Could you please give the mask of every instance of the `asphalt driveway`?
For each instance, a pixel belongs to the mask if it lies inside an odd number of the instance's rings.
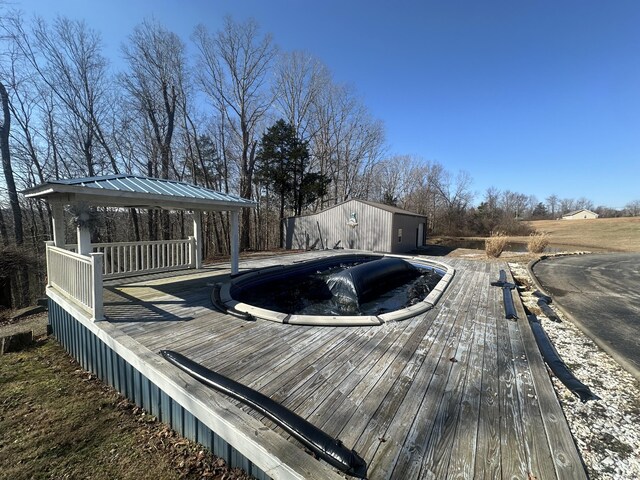
[[[640,381],[640,254],[617,254],[574,255],[548,258],[537,263],[533,268],[533,272],[544,290],[552,296],[555,303],[604,349],[636,377]]]

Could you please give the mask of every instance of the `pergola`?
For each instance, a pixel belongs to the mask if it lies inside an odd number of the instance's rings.
[[[237,273],[239,260],[239,213],[242,208],[255,207],[255,203],[249,200],[181,182],[133,175],[110,175],[106,176],[49,181],[24,191],[26,198],[45,198],[51,206],[53,225],[53,241],[47,243],[47,296],[77,315],[87,315],[90,320],[100,320],[104,319],[103,298],[103,279],[147,274],[189,268],[202,268],[202,236],[201,211],[230,211],[231,226],[231,273]],[[190,210],[193,214],[193,235],[187,239],[97,244],[92,244],[89,228],[85,222],[77,222],[77,245],[65,245],[64,206],[76,205],[174,210]]]
[[[231,229],[231,272],[237,274],[239,253],[238,216],[242,208],[255,207],[255,203],[246,199],[182,182],[134,175],[110,175],[105,176],[59,180],[52,180],[24,191],[25,196],[29,198],[45,198],[51,205],[53,221],[53,242],[56,247],[64,248],[65,238],[64,206],[83,202],[88,205],[98,206],[174,210],[188,210],[193,212],[194,232],[196,248],[195,268],[202,268],[202,240],[201,211],[230,211]],[[88,229],[78,226],[78,253],[87,255],[92,251]]]

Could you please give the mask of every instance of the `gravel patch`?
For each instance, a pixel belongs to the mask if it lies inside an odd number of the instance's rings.
[[[552,304],[550,306],[562,322],[551,322],[537,304],[538,297],[532,295],[536,288],[525,265],[517,263],[508,263],[526,308],[537,316],[562,359],[578,378],[590,388],[602,400],[583,403],[574,395],[548,370],[555,390],[580,453],[587,468],[590,478],[594,480],[605,479],[623,480],[640,478],[640,384],[605,352],[599,347]]]

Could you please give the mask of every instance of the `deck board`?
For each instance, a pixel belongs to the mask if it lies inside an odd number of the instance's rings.
[[[478,423],[478,437],[476,443],[476,454],[474,466],[474,478],[492,480],[500,477],[501,468],[500,453],[499,416],[498,400],[499,386],[497,355],[497,324],[502,313],[502,307],[497,300],[501,295],[499,287],[488,290],[488,296],[485,338],[482,372],[482,385]]]
[[[105,287],[105,310],[108,321],[150,351],[171,348],[276,400],[357,451],[369,464],[369,478],[538,478],[586,478],[584,472],[526,319],[505,320],[501,289],[489,285],[507,265],[501,263],[446,258],[446,262],[456,267],[455,277],[434,309],[404,321],[365,327],[318,327],[286,325],[261,320],[249,321],[219,313],[211,307],[209,297],[214,284],[228,279],[228,271],[218,266],[193,274],[152,276],[108,282]],[[245,269],[299,261],[319,254],[309,254],[243,262]],[[233,403],[291,441],[293,448],[301,448],[292,438],[258,413],[237,402]]]
[[[484,275],[480,272],[475,272],[471,285],[466,291],[456,315],[452,329],[436,365],[433,378],[429,379],[428,394],[424,396],[396,463],[392,475],[397,478],[418,478],[424,461],[426,474],[435,478],[446,477],[448,463],[460,396],[463,389],[464,374],[468,361],[469,347],[473,329],[467,328],[467,323],[474,312],[472,305]],[[411,405],[408,405],[407,410],[411,416]]]

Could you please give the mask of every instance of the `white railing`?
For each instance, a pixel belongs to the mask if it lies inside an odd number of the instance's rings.
[[[93,252],[104,254],[103,268],[102,272],[105,278],[122,277],[141,274],[159,272],[195,267],[195,237],[189,237],[188,239],[178,240],[108,243],[98,243],[92,244]],[[69,250],[76,251],[76,245],[66,245]]]
[[[69,300],[89,313],[94,321],[104,319],[103,310],[103,294],[102,265],[103,255],[99,253],[94,253],[89,256],[82,255],[51,245],[47,245],[46,253],[47,261],[48,287],[55,289]]]

